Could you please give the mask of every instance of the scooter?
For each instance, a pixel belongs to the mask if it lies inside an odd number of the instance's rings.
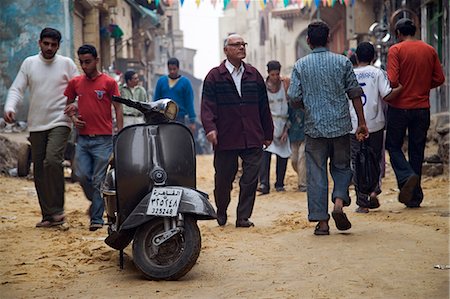
[[[113,96],[113,100],[138,110],[144,114],[145,123],[128,126],[121,130],[116,137],[114,144],[113,160],[110,164],[102,190],[108,222],[108,237],[104,240],[107,245],[120,251],[120,268],[123,269],[123,250],[133,241],[132,250],[133,262],[146,278],[152,280],[177,280],[189,272],[196,262],[201,250],[201,236],[196,220],[209,220],[216,219],[216,213],[209,201],[206,193],[196,190],[196,160],[193,136],[187,127],[174,121],[178,111],[176,103],[168,98],[150,103],[144,103]]]

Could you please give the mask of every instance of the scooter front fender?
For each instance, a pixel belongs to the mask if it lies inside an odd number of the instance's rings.
[[[178,186],[163,186],[167,188],[181,189],[183,191],[178,212],[184,214],[192,214],[197,220],[211,220],[217,218],[216,212],[208,200],[208,196],[206,193],[190,188]],[[122,224],[119,231],[135,228],[149,221],[155,217],[159,217],[160,216],[147,215],[147,210],[152,192],[150,191],[140,202]]]

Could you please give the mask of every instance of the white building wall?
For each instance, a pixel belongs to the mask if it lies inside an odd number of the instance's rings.
[[[293,30],[289,32],[285,25],[285,21],[280,18],[272,18],[270,13],[267,19],[266,28],[266,39],[263,45],[260,44],[261,19],[264,14],[260,5],[256,2],[252,2],[248,10],[246,10],[244,1],[239,1],[235,9],[231,4],[224,12],[224,16],[219,19],[220,49],[223,49],[223,40],[231,33],[237,33],[241,35],[248,44],[246,62],[251,64],[257,68],[264,77],[267,75],[266,66],[267,62],[271,60],[276,60],[280,61],[282,68],[281,72],[283,76],[290,76],[292,68],[296,60],[296,40],[303,30],[307,28],[309,21],[299,17],[294,20]],[[224,51],[221,51],[221,60],[225,59]],[[282,8],[283,4],[279,1],[277,9]]]
[[[112,21],[116,24],[122,29],[123,33],[121,40],[117,46],[117,58],[133,58],[133,51],[132,28],[131,9],[129,4],[124,0],[119,0],[116,7],[111,8],[110,10]]]

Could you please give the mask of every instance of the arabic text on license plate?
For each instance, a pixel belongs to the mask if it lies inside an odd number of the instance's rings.
[[[182,190],[178,189],[159,187],[161,188],[154,188],[152,192],[147,211],[147,215],[166,216],[176,216],[177,214],[178,208],[181,200]]]

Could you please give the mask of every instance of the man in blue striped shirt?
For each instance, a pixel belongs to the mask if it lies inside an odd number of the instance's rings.
[[[339,230],[347,230],[352,227],[342,207],[351,205],[348,189],[352,176],[350,165],[350,133],[352,126],[349,111],[349,100],[350,98],[358,115],[358,127],[356,133],[357,139],[361,141],[368,137],[368,132],[365,122],[361,100],[362,90],[353,71],[352,64],[345,56],[333,53],[326,48],[329,40],[329,26],[323,22],[313,22],[308,27],[307,41],[313,52],[294,63],[288,95],[293,103],[300,102],[305,112],[305,131],[306,137],[305,148],[307,172],[308,219],[312,222],[318,222],[314,232],[315,235],[328,235],[329,231],[327,162],[330,158],[330,172],[334,182],[332,197],[334,205],[332,216]]]

